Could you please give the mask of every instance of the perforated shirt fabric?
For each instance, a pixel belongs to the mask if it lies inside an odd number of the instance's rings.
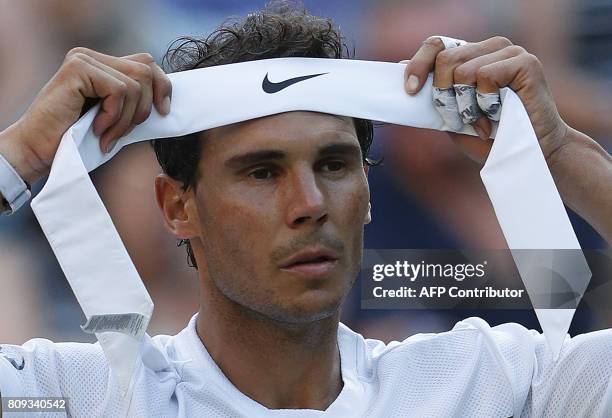
[[[363,337],[340,323],[338,334],[343,384],[342,392],[326,411],[303,409],[268,409],[242,393],[228,380],[207,352],[196,333],[194,316],[186,328],[175,336],[145,337],[130,392],[124,397],[115,384],[99,344],[59,343],[34,338],[21,346],[2,345],[0,352],[0,386],[3,396],[63,396],[68,398],[66,413],[38,413],[34,416],[109,417],[244,417],[253,418],[274,417],[293,418],[338,417],[577,417],[612,416],[612,330],[594,332],[566,339],[558,361],[554,362],[542,335],[513,323],[491,327],[481,318],[469,318],[458,323],[451,331],[435,334],[420,334],[389,344]],[[271,341],[270,350],[276,349]]]

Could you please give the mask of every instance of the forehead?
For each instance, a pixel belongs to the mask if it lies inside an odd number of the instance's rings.
[[[264,147],[281,147],[288,150],[304,151],[310,148],[318,148],[322,143],[334,141],[349,142],[358,142],[352,118],[315,112],[293,111],[269,116],[215,128],[208,131],[206,135],[205,150],[201,156],[216,154],[230,154],[252,150]]]

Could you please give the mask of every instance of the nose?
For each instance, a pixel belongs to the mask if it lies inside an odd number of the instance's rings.
[[[286,221],[289,226],[293,228],[306,224],[321,224],[325,222],[328,217],[326,197],[324,192],[317,183],[316,174],[311,170],[307,170],[294,175],[288,183],[287,198],[287,217]]]

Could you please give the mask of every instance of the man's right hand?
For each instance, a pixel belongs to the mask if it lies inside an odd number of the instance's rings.
[[[68,128],[78,120],[87,98],[101,98],[101,108],[95,118],[93,128],[96,135],[100,136],[100,146],[103,151],[108,151],[120,137],[148,118],[153,105],[161,115],[167,115],[170,109],[171,84],[167,76],[149,53],[142,53],[119,58],[102,54],[85,48],[75,48],[69,52],[59,70],[43,88],[25,114],[15,123],[0,133],[0,153],[30,185],[48,172],[62,137]]]

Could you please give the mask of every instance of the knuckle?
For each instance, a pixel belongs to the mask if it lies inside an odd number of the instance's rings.
[[[491,38],[494,43],[503,47],[505,47],[513,45],[513,44],[508,38],[501,36],[494,36],[496,37]]]
[[[509,52],[514,55],[519,55],[523,54],[527,52],[522,46],[516,45],[512,45],[505,48]]]
[[[64,67],[70,70],[75,70],[82,67],[86,62],[86,55],[85,55],[81,53],[75,53],[71,55],[66,57],[63,64]]]
[[[423,46],[429,47],[437,49],[444,49],[444,42],[439,37],[435,36],[430,36],[430,37],[424,40],[423,42]]]
[[[472,67],[466,64],[462,64],[455,68],[453,72],[453,76],[454,80],[466,82],[472,81],[473,78],[474,80],[474,71]]]
[[[154,57],[149,53],[145,52],[143,53],[139,53],[134,55],[135,60],[144,64],[150,64],[156,61],[155,60]]]
[[[530,67],[537,68],[541,68],[541,63],[539,59],[535,55],[530,53],[526,53],[525,55],[525,59]]]
[[[144,82],[149,82],[152,80],[153,76],[151,67],[148,65],[140,63],[136,63],[134,67],[133,74],[135,78]]]
[[[422,44],[425,46],[429,46],[437,48],[444,48],[444,44],[440,38],[436,36],[432,36],[424,40]]]
[[[482,67],[478,69],[476,73],[476,77],[479,82],[484,82],[491,83],[493,80],[493,72],[485,67]]]
[[[73,56],[81,54],[82,55],[83,54],[87,55],[87,54],[90,50],[84,47],[74,47],[68,51],[65,57],[67,59],[68,59]]]
[[[455,64],[458,60],[458,55],[455,53],[456,49],[449,49],[440,52],[436,57],[435,64],[437,67],[442,66],[450,66]]]
[[[409,67],[410,73],[420,75],[426,74],[427,72],[428,67],[426,63],[422,60],[412,60]]]

